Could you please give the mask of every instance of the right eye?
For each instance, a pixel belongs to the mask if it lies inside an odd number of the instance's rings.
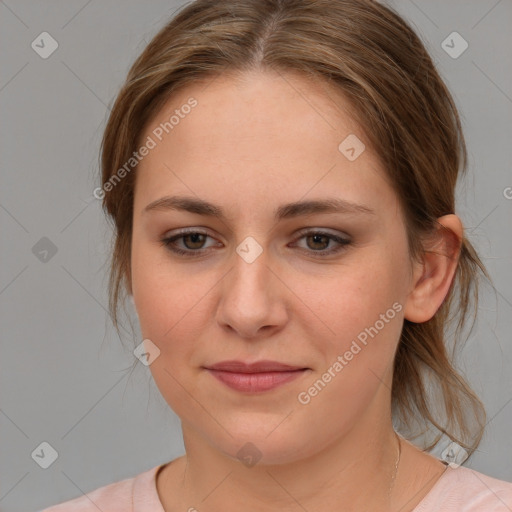
[[[206,251],[201,248],[207,238],[211,238],[207,233],[189,230],[190,231],[183,231],[175,235],[161,239],[161,244],[163,245],[171,251],[178,254],[193,257],[202,255]],[[185,244],[185,249],[176,246],[176,241],[180,241]]]

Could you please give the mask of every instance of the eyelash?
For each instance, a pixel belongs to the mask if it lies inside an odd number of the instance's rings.
[[[324,257],[341,252],[349,245],[352,243],[349,239],[343,238],[323,231],[313,230],[302,232],[296,240],[297,241],[308,236],[317,235],[323,236],[340,244],[337,248],[335,248],[323,251],[318,251],[303,249],[320,257]],[[181,239],[188,235],[195,234],[204,235],[209,237],[208,233],[194,230],[183,231],[173,236],[161,239],[161,244],[169,250],[178,254],[189,257],[198,257],[207,252],[207,249],[193,250],[183,250],[173,245],[176,240]]]

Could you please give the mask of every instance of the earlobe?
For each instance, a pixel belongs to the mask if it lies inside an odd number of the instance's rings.
[[[413,275],[412,289],[407,298],[404,311],[404,317],[411,322],[422,323],[430,320],[441,306],[449,291],[457,269],[463,233],[462,223],[456,215],[450,214],[437,219],[439,225],[433,238],[427,245],[421,262],[416,265]]]

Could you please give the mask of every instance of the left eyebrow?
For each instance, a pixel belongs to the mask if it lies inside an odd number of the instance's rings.
[[[328,198],[320,200],[299,201],[281,205],[274,212],[275,221],[319,213],[364,214],[375,215],[376,211],[365,205],[351,202],[337,198]],[[220,218],[225,220],[226,216],[223,209],[219,206],[204,200],[192,197],[184,196],[165,196],[150,203],[144,208],[143,213],[157,210],[161,211],[170,210],[180,210],[201,215]]]

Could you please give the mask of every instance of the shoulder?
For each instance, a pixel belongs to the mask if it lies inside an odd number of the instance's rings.
[[[442,476],[426,496],[412,512],[446,511],[473,512],[484,510],[488,512],[509,512],[512,508],[512,483],[494,478],[466,467],[450,464]]]
[[[107,510],[110,512],[126,512],[134,510],[148,510],[160,512],[159,505],[161,506],[156,489],[155,476],[158,470],[161,466],[156,467],[130,478],[115,482],[86,493],[76,498],[50,507],[39,512],[98,512],[98,510]]]

